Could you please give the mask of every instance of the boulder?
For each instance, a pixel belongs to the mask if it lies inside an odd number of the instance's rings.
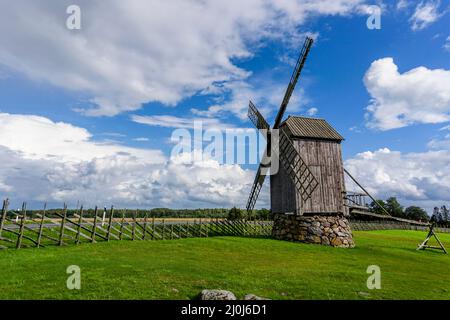
[[[209,290],[205,289],[204,291],[203,289],[200,295],[200,300],[237,300],[235,296],[232,292],[224,290]]]

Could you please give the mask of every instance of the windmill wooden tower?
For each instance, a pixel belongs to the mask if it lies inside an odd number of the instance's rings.
[[[278,171],[270,175],[271,208],[274,218],[273,236],[276,238],[343,247],[350,247],[354,246],[350,227],[345,217],[347,213],[344,199],[345,195],[344,172],[341,150],[341,142],[344,138],[323,119],[289,116],[286,120],[282,121],[286,109],[313,43],[312,39],[308,37],[302,49],[272,129],[253,103],[249,104],[249,117],[258,129],[267,133],[267,151],[258,169],[247,204],[247,210],[251,211],[254,207],[272,161],[279,161]],[[278,135],[277,143],[273,144],[271,135]]]

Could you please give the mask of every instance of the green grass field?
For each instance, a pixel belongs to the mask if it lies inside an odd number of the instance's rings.
[[[371,231],[367,232],[353,232],[358,247],[351,249],[343,249],[264,239],[227,237],[155,241],[113,241],[109,243],[87,244],[64,247],[49,247],[41,249],[6,250],[0,252],[0,299],[192,299],[204,288],[217,288],[231,290],[240,298],[249,293],[273,299],[450,299],[450,256],[436,251],[415,251],[416,245],[424,239],[426,232],[410,231]],[[70,265],[78,265],[81,269],[81,290],[67,290],[66,285],[66,268]],[[369,290],[366,286],[367,275],[366,270],[369,265],[378,265],[381,269],[382,290]],[[438,234],[446,246],[450,250],[450,234]]]

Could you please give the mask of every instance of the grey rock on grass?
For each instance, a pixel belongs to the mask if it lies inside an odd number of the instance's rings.
[[[200,295],[200,300],[237,300],[235,296],[232,292],[224,290],[205,290],[207,289],[203,290],[202,291]]]

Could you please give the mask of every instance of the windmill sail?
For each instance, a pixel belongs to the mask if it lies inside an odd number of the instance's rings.
[[[261,171],[262,167],[262,165],[260,164],[256,175],[255,178],[246,207],[247,211],[251,211],[254,207],[257,199],[261,190],[263,184],[265,180],[266,175],[263,175]]]
[[[293,92],[297,83],[306,60],[313,43],[313,38],[307,37],[301,51],[284,96],[274,123],[273,129],[278,129],[280,125]],[[289,163],[287,171],[293,182],[299,189],[303,197],[309,198],[317,185],[317,181],[311,173],[309,169],[306,167],[307,171],[305,171],[305,164],[302,159],[298,160],[298,157],[293,156],[293,160],[297,162],[293,168]],[[263,173],[263,169],[267,168],[268,161],[263,161],[264,165],[260,163],[247,203],[247,211],[253,210],[265,179],[265,174]],[[259,112],[253,103],[250,101],[248,115],[251,120],[259,130],[265,129],[270,131],[270,128],[267,122]],[[270,141],[268,141],[268,147],[269,151],[272,151],[270,145]],[[281,154],[285,151],[293,151],[290,149],[288,150],[284,150]],[[262,160],[268,160],[267,156]],[[292,147],[296,153],[296,149],[292,146]],[[286,159],[281,161],[282,163],[286,161]],[[284,146],[288,149],[285,142]],[[297,167],[300,162],[300,166],[298,169]],[[291,141],[289,145],[293,145]],[[290,141],[289,137],[286,138]],[[264,153],[266,156],[267,152]],[[284,156],[281,157],[283,160]]]
[[[257,109],[255,105],[250,100],[248,112],[248,116],[258,130],[269,130],[270,128],[269,124],[267,122],[261,114]]]
[[[276,129],[280,126],[281,123],[288,104],[300,76],[302,70],[306,61],[308,55],[313,43],[313,38],[307,37],[303,46],[292,75],[279,110],[279,111],[275,120],[273,128]]]

